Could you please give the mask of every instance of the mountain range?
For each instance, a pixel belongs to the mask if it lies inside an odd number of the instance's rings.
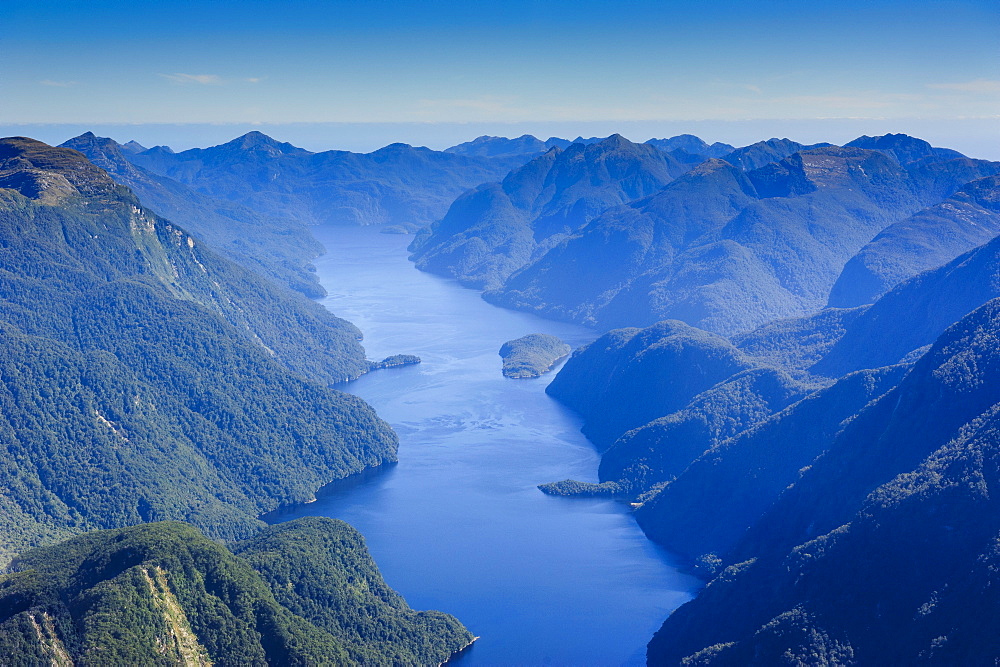
[[[266,217],[250,207],[235,201],[207,196],[173,179],[153,173],[130,162],[129,158],[146,150],[137,144],[123,146],[111,139],[98,137],[89,132],[64,142],[61,146],[80,151],[94,164],[102,168],[117,182],[129,188],[150,209],[190,231],[224,256],[311,297],[323,296],[325,292],[308,268],[308,262],[323,252],[323,248],[313,237],[306,225],[285,217]]]
[[[988,239],[995,224],[988,181],[973,186],[970,182],[1000,173],[1000,163],[971,159],[905,135],[866,136],[843,147],[827,145],[806,146],[777,138],[732,151],[724,157],[682,163],[673,152],[658,158],[620,136],[539,156],[498,184],[483,185],[457,199],[446,216],[417,236],[410,248],[418,268],[456,278],[468,286],[486,290],[483,297],[495,304],[605,329],[623,326],[646,326],[663,319],[678,319],[707,330],[727,335],[747,331],[774,319],[815,312],[827,304],[841,306],[868,303],[904,279],[944,262]],[[602,171],[612,150],[622,166],[619,172]],[[577,174],[572,187],[560,186],[565,174]],[[614,184],[620,181],[643,184],[625,191]]]
[[[681,162],[652,146],[633,144],[618,134],[592,144],[574,143],[564,150],[556,147],[506,176],[502,182],[485,184],[464,194],[455,201],[442,219],[419,233],[410,246],[417,268],[454,277],[465,285],[489,289],[501,285],[514,271],[528,263],[609,207],[656,192],[687,168]]]
[[[3,464],[0,471],[0,557],[10,573],[0,576],[0,653],[56,664],[107,662],[439,664],[472,641],[473,635],[447,614],[414,611],[382,581],[358,534],[341,522],[311,518],[267,528],[258,516],[283,505],[310,500],[321,484],[395,461],[396,435],[364,402],[330,387],[385,364],[366,360],[358,329],[303,296],[322,294],[306,264],[319,250],[308,231],[313,224],[429,225],[410,245],[417,267],[456,278],[495,303],[610,330],[571,356],[546,391],[580,414],[586,434],[602,452],[598,484],[567,480],[541,486],[547,494],[608,496],[629,502],[643,531],[708,580],[704,590],[670,616],[648,646],[648,664],[985,664],[997,657],[994,586],[1000,518],[992,504],[1000,483],[1000,355],[1000,163],[972,159],[906,135],[865,136],[841,146],[774,139],[736,149],[687,135],[635,145],[620,136],[574,140],[483,137],[440,153],[395,143],[371,154],[313,153],[253,132],[225,145],[179,153],[87,135],[56,148],[22,137],[0,140],[0,393]],[[548,339],[544,364],[565,349]],[[501,351],[524,355],[523,339]]]
[[[728,339],[676,321],[612,331],[575,353],[546,391],[583,415],[585,431],[603,451],[599,485],[568,480],[541,487],[550,494],[615,496],[632,501],[639,524],[649,537],[681,556],[710,581],[696,598],[673,613],[649,645],[648,664],[771,664],[788,660],[811,664],[980,664],[998,654],[992,635],[996,599],[988,592],[999,524],[990,500],[998,483],[994,461],[1000,454],[994,419],[1000,400],[995,340],[1000,333],[1000,237],[902,282],[869,305],[825,309],[811,316],[774,321]],[[985,177],[960,190],[962,202],[977,197],[986,211],[996,195],[995,177]]]
[[[367,154],[339,151],[311,152],[254,131],[221,145],[175,152],[166,147],[155,147],[144,151],[123,153],[129,161],[157,175],[167,177],[213,199],[237,203],[266,218],[283,220],[285,224],[400,225],[413,230],[441,217],[454,197],[482,182],[496,180],[528,159],[519,155],[490,157],[443,152],[396,143]]]

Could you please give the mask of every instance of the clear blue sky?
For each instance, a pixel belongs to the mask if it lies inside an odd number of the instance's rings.
[[[1000,2],[993,0],[941,1],[823,1],[550,2],[511,0],[503,3],[291,0],[284,2],[225,2],[174,0],[0,0],[0,126],[22,123],[92,124],[205,123],[262,124],[313,123],[555,123],[667,121],[774,119],[930,119],[955,127],[964,118],[1000,119]]]

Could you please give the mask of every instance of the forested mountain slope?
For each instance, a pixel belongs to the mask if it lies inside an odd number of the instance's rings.
[[[554,148],[506,176],[501,183],[487,183],[465,193],[454,202],[444,217],[420,233],[411,245],[412,258],[420,269],[454,278],[471,287],[496,288],[512,273],[611,206],[652,194],[689,168],[651,145],[635,144],[617,134],[587,146],[576,142],[564,151]]]
[[[306,225],[284,218],[268,218],[237,202],[209,197],[177,181],[151,172],[130,162],[128,157],[146,149],[127,151],[112,139],[98,137],[88,132],[60,145],[80,151],[93,163],[107,171],[113,179],[132,190],[146,206],[158,214],[185,228],[222,255],[311,297],[321,296],[325,293],[313,273],[307,270],[307,263],[323,251],[322,246],[313,238]]]
[[[531,264],[514,273],[502,287],[485,295],[490,302],[605,328],[630,325],[646,326],[660,319],[678,319],[718,333],[728,334],[747,330],[773,319],[821,309],[845,262],[882,229],[924,207],[918,189],[903,167],[882,153],[854,148],[825,147],[797,153],[747,174],[721,160],[705,162],[650,197],[605,212]]]
[[[583,430],[603,451],[599,478],[607,484],[600,489],[576,484],[546,490],[579,493],[613,493],[632,498],[656,499],[656,492],[672,497],[685,488],[685,509],[660,513],[667,506],[661,498],[638,512],[645,530],[661,541],[683,513],[690,518],[702,516],[692,505],[711,510],[725,494],[709,502],[698,499],[714,482],[698,478],[713,465],[737,455],[733,475],[743,474],[739,466],[779,456],[790,475],[822,453],[809,430],[814,423],[816,434],[833,428],[879,394],[944,331],[965,314],[1000,296],[1000,237],[940,267],[902,283],[872,305],[849,309],[827,309],[813,316],[776,321],[730,340],[671,320],[644,329],[615,329],[575,352],[546,391],[584,416]],[[764,422],[786,417],[797,435],[780,438]],[[728,519],[704,517],[703,525],[727,525]],[[768,496],[759,488],[754,492],[758,500]],[[778,489],[793,481],[785,476]],[[756,506],[748,500],[742,508]]]
[[[383,582],[359,534],[344,523],[328,519],[302,519],[267,529],[229,549],[204,537],[194,528],[178,522],[163,522],[113,530],[97,531],[23,554],[14,564],[15,573],[0,578],[0,653],[18,664],[174,664],[227,665],[354,664],[435,665],[472,641],[472,635],[453,617],[437,612],[415,612]]]
[[[904,134],[861,138],[844,147],[802,144],[775,139],[734,150],[720,160],[685,152],[708,148],[681,136],[674,151],[663,155],[669,162],[665,177],[655,156],[640,156],[636,146],[619,137],[569,147],[563,155],[554,149],[511,174],[500,185],[485,184],[457,199],[445,217],[419,234],[410,248],[418,268],[456,278],[468,286],[485,290],[484,298],[495,304],[605,329],[624,326],[646,326],[663,319],[677,319],[713,332],[732,336],[776,319],[812,313],[826,305],[847,306],[869,302],[895,284],[993,237],[994,224],[989,182],[969,183],[998,173],[1000,164],[971,159]],[[660,177],[642,184],[649,194],[622,203],[629,193],[615,185],[618,174],[659,173]],[[619,165],[608,171],[608,154]],[[671,139],[644,145],[675,145]]]
[[[985,243],[1000,234],[1000,177],[993,175],[1000,172],[1000,163],[962,160],[973,168],[970,175],[987,175],[965,185],[954,194],[939,204],[932,206],[886,228],[849,260],[831,290],[828,305],[835,307],[850,307],[872,302],[897,284],[910,277],[945,264],[961,254]]]
[[[318,487],[334,479],[395,459],[396,437],[362,400],[327,388],[330,383],[356,376],[369,368],[355,326],[331,316],[319,306],[217,256],[182,229],[144,209],[135,196],[75,151],[21,138],[0,141],[0,329],[6,352],[0,360],[2,459],[0,494],[3,556],[70,531],[118,526],[159,519],[186,519],[218,537],[243,536],[260,524],[254,517],[281,504],[308,501]]]
[[[567,481],[542,487],[549,493],[620,496],[636,502],[636,517],[648,536],[697,565],[712,581],[696,599],[673,614],[650,645],[649,664],[733,664],[770,664],[790,658],[808,663],[915,664],[980,664],[997,656],[992,623],[1000,604],[988,590],[1000,520],[990,502],[1000,444],[993,422],[1000,399],[996,339],[1000,335],[999,238],[903,282],[871,305],[772,322],[728,340],[673,321],[641,329],[614,330],[573,354],[549,392],[583,414],[586,431],[603,451],[599,485]],[[994,176],[963,187],[957,200],[979,199],[984,210],[993,203]]]
[[[676,664],[687,655],[697,664],[770,664],[790,657],[808,662],[879,664],[987,664],[1000,653],[995,637],[1000,602],[993,591],[1000,518],[993,501],[1000,479],[1000,437],[997,430],[1000,370],[996,342],[1000,327],[1000,301],[990,300],[943,333],[896,387],[865,407],[824,445],[825,453],[803,471],[722,560],[725,568],[696,599],[674,612],[649,646],[649,664]]]

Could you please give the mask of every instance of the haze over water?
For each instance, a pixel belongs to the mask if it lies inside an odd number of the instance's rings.
[[[535,380],[504,379],[497,351],[504,341],[530,333],[556,334],[575,347],[594,339],[598,332],[493,307],[457,283],[417,271],[406,259],[409,236],[380,234],[374,229],[340,228],[315,231],[329,253],[315,262],[329,297],[323,302],[332,312],[355,323],[364,333],[368,357],[376,360],[395,353],[418,354],[423,364],[377,371],[341,387],[366,399],[400,436],[399,464],[327,490],[317,501],[276,518],[283,521],[303,515],[325,515],[346,520],[362,532],[386,580],[416,609],[439,609],[456,615],[480,640],[454,663],[465,665],[602,665],[645,664],[645,645],[670,611],[688,599],[699,582],[675,571],[666,555],[645,538],[622,503],[596,499],[567,499],[544,496],[535,485],[566,478],[596,481],[598,453],[579,432],[579,418],[543,393],[552,373]]]

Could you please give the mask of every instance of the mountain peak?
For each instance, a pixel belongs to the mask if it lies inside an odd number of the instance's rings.
[[[933,157],[946,159],[966,157],[955,150],[934,147],[927,141],[901,133],[890,133],[875,137],[864,135],[846,144],[845,147],[854,147],[880,151],[896,159],[901,164],[905,165],[927,157]]]
[[[108,194],[117,187],[105,171],[89,162],[83,154],[70,148],[54,147],[39,141],[25,137],[10,137],[0,139],[0,188],[7,188],[16,190],[26,197],[46,201],[58,200],[78,192],[90,195]]]
[[[286,142],[280,142],[261,132],[254,130],[221,145],[220,148],[228,148],[242,151],[263,152],[273,155],[284,154],[310,154],[310,152]]]
[[[634,149],[641,145],[632,142],[620,134],[615,133],[599,141],[592,145],[601,149],[606,150]]]
[[[60,147],[77,149],[81,146],[100,146],[106,148],[120,149],[120,145],[113,139],[106,137],[100,137],[89,131],[60,144]]]
[[[132,153],[139,153],[148,149],[134,140],[131,140],[121,145],[121,149],[127,152]]]
[[[662,139],[652,138],[644,143],[653,145],[663,150],[670,151],[679,149],[693,155],[699,155],[714,158],[720,158],[736,150],[732,145],[719,142],[710,145],[697,136],[690,134],[681,134],[670,138]]]

